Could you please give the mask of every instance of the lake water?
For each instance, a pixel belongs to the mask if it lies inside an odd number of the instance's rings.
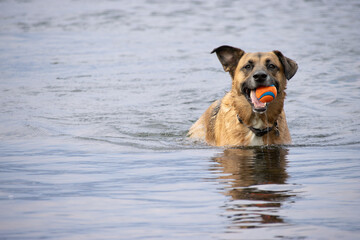
[[[194,1],[159,1],[153,0],[119,1],[88,1],[2,0],[0,6],[0,239],[259,239],[356,239],[360,234],[360,104],[360,5],[358,1]],[[232,45],[248,51],[270,51],[276,49],[299,63],[299,72],[289,81],[285,109],[294,144],[280,147],[272,146],[253,148],[216,148],[186,138],[187,130],[214,100],[222,97],[231,87],[230,78],[223,70],[215,55],[210,54],[211,49],[224,44]]]

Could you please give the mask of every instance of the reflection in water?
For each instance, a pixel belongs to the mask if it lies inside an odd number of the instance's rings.
[[[213,158],[219,164],[223,174],[218,178],[228,183],[225,187],[225,194],[230,196],[230,200],[225,204],[227,218],[231,219],[235,228],[249,228],[260,227],[264,224],[284,223],[284,219],[281,218],[278,213],[280,208],[285,201],[289,201],[289,197],[294,196],[294,194],[286,183],[287,178],[286,165],[288,150],[280,147],[259,147],[255,148],[226,149],[222,154]]]

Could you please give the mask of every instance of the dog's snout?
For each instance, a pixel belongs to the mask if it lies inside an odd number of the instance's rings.
[[[263,71],[260,71],[256,72],[253,76],[253,77],[255,81],[262,82],[266,80],[268,75]]]

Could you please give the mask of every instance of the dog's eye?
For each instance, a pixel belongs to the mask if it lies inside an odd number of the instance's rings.
[[[252,68],[251,64],[248,64],[243,67],[247,70],[250,70]]]
[[[273,64],[269,64],[268,67],[268,69],[273,70],[277,67]]]

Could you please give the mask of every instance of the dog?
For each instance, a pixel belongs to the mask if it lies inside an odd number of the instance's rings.
[[[217,56],[225,71],[229,73],[232,79],[232,88],[223,98],[212,103],[199,119],[193,124],[188,133],[188,137],[192,138],[205,140],[208,144],[216,146],[256,146],[277,144],[275,145],[291,144],[291,138],[287,124],[284,108],[285,92],[287,84],[287,80],[291,79],[297,71],[298,67],[297,63],[293,60],[284,56],[280,51],[247,53],[238,48],[224,45],[214,49],[211,53],[216,53]],[[259,87],[268,86],[273,85],[277,88],[277,95],[274,100],[268,103],[263,103],[258,100],[255,95],[255,90]]]

